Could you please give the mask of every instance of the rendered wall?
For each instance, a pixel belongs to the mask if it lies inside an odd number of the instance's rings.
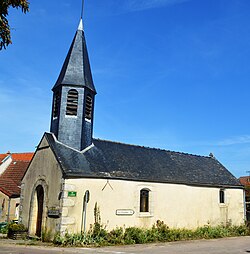
[[[101,221],[108,229],[112,229],[118,226],[127,226],[150,227],[158,220],[163,220],[169,227],[184,228],[194,228],[209,224],[213,226],[228,223],[239,225],[244,222],[243,189],[225,189],[225,204],[219,204],[219,188],[199,187],[194,187],[185,185],[138,182],[132,181],[109,180],[99,179],[65,179],[62,218],[62,225],[61,229],[63,233],[66,229],[70,232],[81,232],[81,224],[83,201],[83,197],[86,190],[90,191],[90,200],[87,206],[87,212],[86,225],[94,224],[94,208],[96,201],[100,209]],[[139,213],[139,207],[140,191],[143,187],[150,190],[149,202],[150,210],[148,213]],[[68,197],[68,191],[76,191],[76,197]],[[124,215],[125,211],[134,212],[132,215]]]
[[[43,187],[44,191],[43,217],[42,220],[42,230],[51,231],[52,234],[60,230],[60,218],[52,218],[48,216],[48,211],[52,209],[60,210],[61,203],[60,197],[60,193],[63,181],[62,180],[62,175],[61,170],[55,158],[53,153],[49,147],[47,142],[44,137],[28,169],[22,182],[21,191],[20,219],[19,221],[26,225],[29,229],[29,234],[34,235],[36,231],[37,213],[37,203],[36,188],[39,184]]]
[[[0,193],[0,222],[7,222],[9,215],[9,221],[16,220],[18,219],[18,210],[16,209],[16,205],[20,203],[20,199],[19,198],[15,198],[9,199],[9,197],[3,193],[1,191]],[[9,208],[10,205],[10,210]]]

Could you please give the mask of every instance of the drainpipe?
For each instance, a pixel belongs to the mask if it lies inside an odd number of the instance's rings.
[[[243,189],[243,197],[244,211],[244,221],[246,222],[247,221],[246,210],[246,196],[245,189]]]
[[[10,210],[11,198],[9,198],[8,203],[8,209],[7,218],[7,222],[11,221],[10,220]]]

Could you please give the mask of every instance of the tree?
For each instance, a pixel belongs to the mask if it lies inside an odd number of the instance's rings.
[[[25,13],[29,11],[29,2],[26,0],[0,0],[0,50],[4,49],[2,48],[6,49],[7,46],[12,43],[11,39],[11,35],[10,31],[11,29],[9,25],[7,17],[8,15],[9,7],[12,7],[17,9],[21,8],[22,12]]]

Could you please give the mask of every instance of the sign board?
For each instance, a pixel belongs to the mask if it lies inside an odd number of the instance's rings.
[[[135,213],[134,210],[130,209],[117,209],[116,211],[116,215],[121,216],[131,216]]]
[[[54,207],[50,207],[48,210],[48,217],[55,218],[59,218],[60,216],[60,209]]]
[[[75,191],[68,191],[68,197],[76,197],[77,196],[77,192]]]

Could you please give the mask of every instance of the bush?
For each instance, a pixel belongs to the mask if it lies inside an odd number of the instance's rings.
[[[8,232],[26,232],[28,229],[22,224],[10,223],[12,224],[8,224]]]
[[[147,230],[139,228],[134,227],[130,227],[125,229],[124,238],[124,243],[127,244],[133,244],[146,243],[147,237],[146,237],[147,235],[145,231]]]
[[[114,245],[112,244],[124,244],[124,232],[123,228],[119,227],[117,227],[117,228],[110,231],[107,235],[107,240],[110,244]]]
[[[1,224],[0,222],[0,233],[5,234],[7,234],[8,230],[8,224],[6,222],[2,222]]]
[[[10,223],[12,224],[8,224],[8,232],[7,234],[8,238],[15,239],[25,239],[27,238],[27,234],[28,230],[23,224]]]
[[[88,245],[101,246],[106,245],[129,244],[140,244],[154,242],[164,242],[184,240],[199,239],[209,239],[233,236],[242,236],[249,235],[249,230],[245,225],[239,226],[219,226],[215,227],[207,226],[200,227],[195,230],[183,229],[171,229],[162,221],[157,221],[152,227],[151,229],[140,228],[134,227],[129,227],[124,230],[123,228],[119,227],[108,232],[101,224],[97,222],[91,227],[89,231],[85,236],[81,234],[70,234],[66,233],[64,237],[57,234],[56,235],[53,242],[58,245],[67,246],[79,246]]]

